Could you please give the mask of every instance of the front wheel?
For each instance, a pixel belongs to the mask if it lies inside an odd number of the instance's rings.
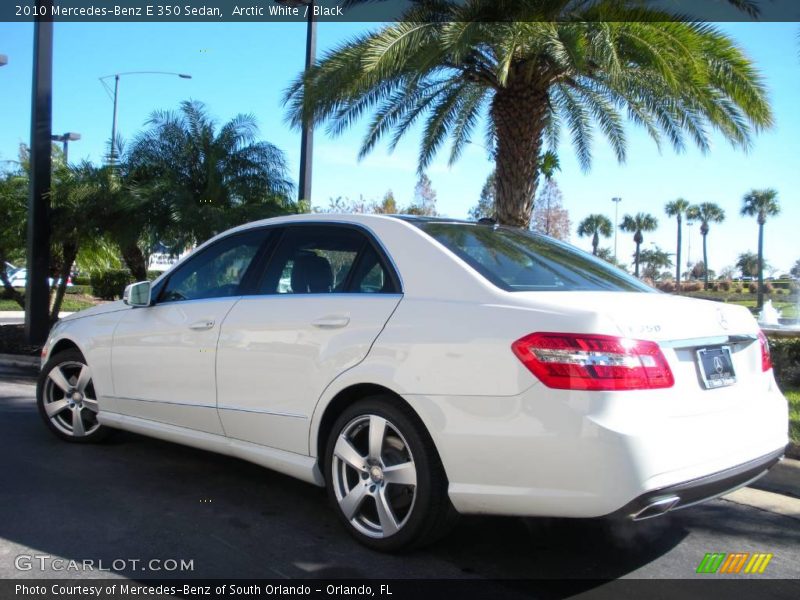
[[[362,543],[377,550],[394,551],[431,543],[444,534],[454,522],[456,514],[447,495],[447,480],[437,452],[427,432],[413,412],[393,398],[378,396],[361,401],[346,409],[336,422],[329,438],[325,455],[326,480],[329,497],[337,513],[351,534]]]
[[[49,359],[40,373],[37,384],[37,407],[42,418],[50,430],[60,439],[71,442],[84,443],[99,441],[107,436],[108,430],[97,421],[98,403],[90,369],[81,353],[76,349],[69,349],[56,354]]]

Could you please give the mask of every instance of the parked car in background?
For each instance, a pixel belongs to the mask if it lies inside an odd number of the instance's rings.
[[[6,274],[12,287],[19,288],[25,288],[27,281],[27,269],[23,267],[15,267],[9,263],[5,263],[6,267]],[[48,278],[48,282],[51,287],[60,283],[61,279],[56,280],[52,278]],[[67,278],[67,286],[70,287],[73,285],[71,276]]]
[[[649,518],[702,502],[753,481],[779,460],[787,443],[787,404],[774,379],[767,341],[747,308],[659,293],[623,272],[571,246],[528,231],[445,219],[366,215],[300,215],[257,222],[228,231],[203,244],[158,279],[129,286],[123,299],[74,314],[57,322],[43,350],[36,400],[44,422],[61,439],[77,443],[98,441],[114,427],[241,458],[327,488],[330,501],[345,526],[362,544],[390,551],[432,541],[445,532],[458,513],[532,516]]]

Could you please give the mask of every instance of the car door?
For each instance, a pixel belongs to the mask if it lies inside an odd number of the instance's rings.
[[[202,249],[174,270],[159,288],[151,306],[131,309],[120,321],[114,333],[112,344],[112,370],[114,390],[111,411],[218,434],[223,434],[216,407],[215,357],[220,328],[224,318],[240,298],[240,289],[247,281],[268,236],[264,229],[253,229],[227,236]]]
[[[368,232],[359,227],[315,224],[290,226],[285,230],[270,259],[255,294],[243,297],[232,309],[224,321],[218,345],[217,364],[218,405],[220,416],[227,436],[301,454],[309,454],[308,435],[310,421],[316,402],[327,385],[341,373],[361,362],[401,299],[399,280],[382,250]]]

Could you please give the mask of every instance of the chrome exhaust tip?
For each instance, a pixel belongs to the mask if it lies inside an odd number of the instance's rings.
[[[639,511],[632,515],[632,520],[637,521],[660,516],[671,510],[681,499],[677,496],[668,496],[652,501]]]

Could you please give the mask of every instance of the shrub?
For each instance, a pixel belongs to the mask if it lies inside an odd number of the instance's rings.
[[[90,286],[90,276],[86,275],[78,275],[72,278],[72,283],[76,286]]]
[[[782,388],[800,386],[800,337],[789,338],[783,337],[771,337],[769,340],[771,355],[776,379]]]
[[[757,293],[757,289],[758,287],[756,283],[749,283],[748,285],[748,289],[749,293],[753,294]]]
[[[700,291],[703,287],[701,283],[697,282],[690,282],[682,285],[682,290],[688,292],[695,292]]]
[[[75,284],[66,288],[66,294],[77,295],[92,295],[92,289],[90,285],[86,284]]]
[[[657,284],[657,288],[662,291],[666,293],[673,293],[676,289],[676,284],[672,281],[664,281]]]
[[[788,291],[783,289],[778,288],[774,290],[774,294],[779,295],[783,295]]]
[[[730,291],[732,285],[730,280],[723,280],[718,283],[719,289],[726,292]]]
[[[91,286],[95,295],[100,298],[106,300],[114,300],[121,297],[125,287],[134,281],[130,272],[126,269],[110,269],[108,270],[99,271],[91,275]]]
[[[738,294],[742,293],[742,286],[740,285],[736,285],[733,289],[734,293]]]
[[[766,294],[772,294],[775,290],[774,286],[769,282],[764,283],[764,290]]]
[[[162,271],[147,270],[147,280],[152,281],[153,281],[157,278],[162,274]]]

